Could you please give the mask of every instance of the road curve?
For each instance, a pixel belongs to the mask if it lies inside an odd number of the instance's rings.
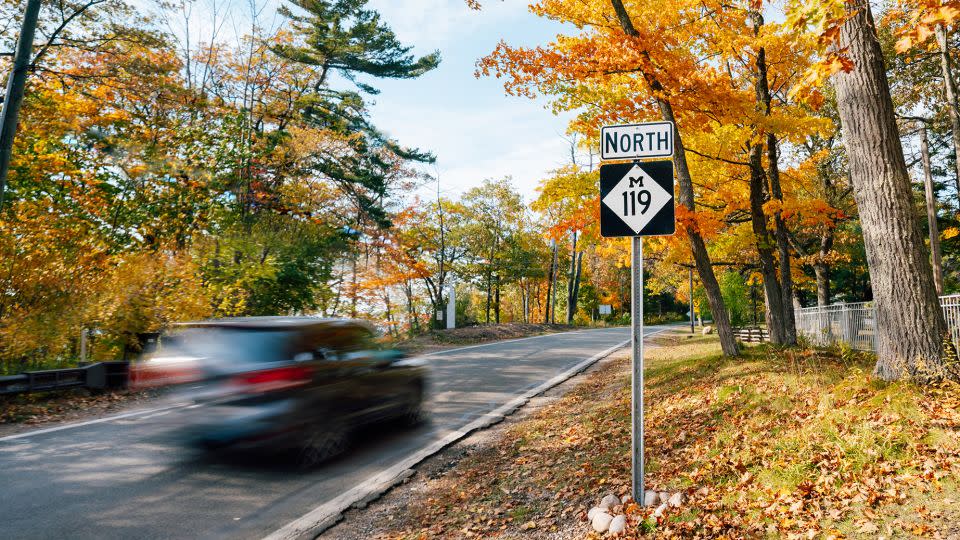
[[[431,370],[430,422],[414,430],[378,430],[364,434],[348,455],[308,473],[250,458],[204,455],[185,449],[176,442],[177,415],[189,413],[182,407],[123,415],[100,421],[79,423],[0,438],[0,536],[7,538],[99,538],[260,538],[288,530],[322,514],[322,509],[357,493],[358,489],[444,440],[454,438],[464,428],[599,353],[629,339],[629,328],[612,328],[569,332],[461,348],[427,355]],[[650,326],[647,335],[662,329]]]

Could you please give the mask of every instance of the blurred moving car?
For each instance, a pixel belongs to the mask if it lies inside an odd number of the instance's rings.
[[[195,402],[198,406],[190,410],[183,431],[189,441],[208,447],[251,447],[296,450],[302,464],[310,466],[344,451],[354,428],[379,421],[397,418],[410,425],[420,421],[427,377],[424,361],[405,358],[400,351],[379,349],[371,326],[359,321],[305,317],[250,317],[201,321],[178,325],[179,329],[164,338],[160,349],[131,370],[131,387],[174,386],[177,398]]]

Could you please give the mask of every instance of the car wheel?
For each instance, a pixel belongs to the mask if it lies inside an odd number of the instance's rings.
[[[418,425],[424,422],[426,418],[423,408],[423,392],[421,387],[417,386],[409,391],[401,417],[401,422],[406,426],[410,427]]]
[[[349,443],[349,432],[343,425],[328,425],[313,429],[306,437],[299,451],[299,463],[302,468],[312,468],[345,452]]]

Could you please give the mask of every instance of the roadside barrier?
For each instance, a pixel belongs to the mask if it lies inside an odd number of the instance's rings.
[[[55,391],[73,388],[86,388],[92,390],[105,390],[126,388],[128,382],[129,362],[119,361],[100,362],[77,368],[58,369],[26,372],[16,375],[0,377],[0,395],[8,395],[34,392]]]

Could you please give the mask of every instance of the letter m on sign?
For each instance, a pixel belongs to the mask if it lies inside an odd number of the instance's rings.
[[[636,186],[634,185],[639,185],[639,187],[643,188],[643,176],[641,176],[637,178],[631,177],[629,177],[629,186],[627,187],[632,188]]]

